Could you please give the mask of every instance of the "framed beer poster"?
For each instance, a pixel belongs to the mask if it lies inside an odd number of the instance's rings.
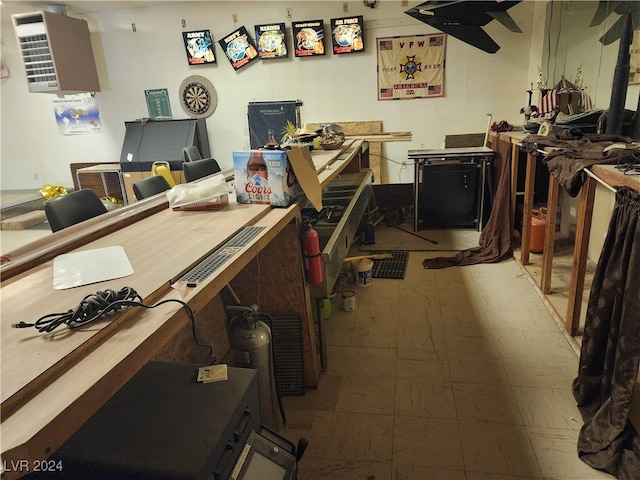
[[[363,20],[363,16],[357,16],[355,17],[341,18],[331,19],[332,45],[334,54],[338,54],[358,52],[364,52],[364,44],[363,33],[364,29]]]
[[[199,31],[182,32],[184,44],[189,65],[214,64],[216,61],[212,36],[209,30],[197,30]]]
[[[308,20],[310,21],[296,22],[292,23],[292,27],[294,46],[294,52],[296,57],[303,57],[325,55],[324,32],[324,24],[323,20]]]
[[[275,24],[255,25],[255,36],[258,55],[261,59],[286,58],[289,54],[287,47],[286,28],[284,22]]]
[[[238,70],[254,60],[258,59],[258,55],[257,50],[245,27],[241,27],[223,38],[219,42],[234,70]]]

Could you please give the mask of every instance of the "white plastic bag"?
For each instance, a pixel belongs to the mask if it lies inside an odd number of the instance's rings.
[[[230,188],[222,174],[218,174],[206,179],[196,182],[181,184],[175,186],[166,192],[170,207],[174,210],[219,210],[228,204],[228,192]]]

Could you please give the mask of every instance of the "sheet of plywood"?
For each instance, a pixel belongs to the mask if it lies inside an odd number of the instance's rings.
[[[43,210],[33,210],[33,211],[3,220],[0,224],[2,230],[24,230],[31,226],[46,222],[46,216]]]
[[[340,125],[343,129],[346,135],[365,135],[382,133],[382,121],[374,121],[331,122],[313,123],[306,123],[306,130],[314,131],[322,127],[321,125],[332,123]],[[381,158],[383,155],[383,143],[371,140],[369,140],[369,168],[373,171],[374,183],[381,183]]]

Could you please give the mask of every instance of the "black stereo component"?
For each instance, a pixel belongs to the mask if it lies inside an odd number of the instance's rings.
[[[180,480],[200,479],[209,480],[227,480],[252,431],[260,431],[261,423],[257,370],[228,367],[228,380],[205,384],[197,382],[198,365],[157,362],[149,362],[50,457],[64,467],[59,472],[48,472],[48,479],[129,480],[133,479]],[[28,478],[45,478],[33,475]]]

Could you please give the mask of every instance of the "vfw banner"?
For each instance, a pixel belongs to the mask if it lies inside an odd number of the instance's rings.
[[[440,97],[444,96],[444,77],[445,67],[446,33],[377,38],[378,72],[378,100],[388,100],[422,98]]]

